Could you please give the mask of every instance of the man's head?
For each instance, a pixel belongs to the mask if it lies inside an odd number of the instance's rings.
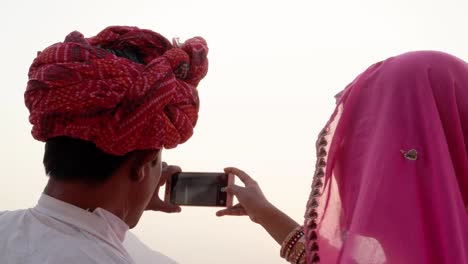
[[[40,52],[30,68],[28,85],[25,95],[26,105],[30,111],[30,121],[33,125],[32,134],[37,140],[46,141],[44,160],[45,171],[53,181],[70,190],[77,186],[88,186],[90,190],[102,185],[114,189],[113,195],[121,199],[130,220],[126,222],[131,226],[137,222],[158,184],[161,173],[161,148],[173,148],[189,139],[198,118],[199,100],[196,88],[199,82],[207,73],[208,62],[206,57],[208,49],[204,40],[199,37],[187,40],[183,45],[173,44],[156,32],[130,27],[110,27],[91,38],[84,38],[80,32],[73,32],[67,36],[64,42],[55,44]]]
[[[91,189],[99,190],[100,196],[104,197],[110,194],[114,194],[120,196],[116,201],[120,200],[121,204],[125,205],[125,208],[121,208],[125,221],[129,226],[134,228],[153,195],[161,176],[161,150],[136,150],[121,156],[109,154],[104,152],[95,146],[92,142],[62,136],[47,140],[45,146],[45,152],[43,161],[46,173],[56,185],[62,186],[71,185],[76,187],[81,186],[86,186]]]

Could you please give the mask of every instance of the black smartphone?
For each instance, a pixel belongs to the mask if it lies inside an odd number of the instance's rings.
[[[227,186],[233,184],[234,180],[234,177],[225,173],[209,172],[183,172],[174,175],[166,182],[165,201],[182,206],[202,206],[223,207],[232,206],[232,196],[222,190]]]

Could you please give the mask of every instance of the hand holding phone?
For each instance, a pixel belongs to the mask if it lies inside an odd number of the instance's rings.
[[[161,175],[160,179],[153,196],[147,206],[146,210],[159,211],[169,213],[173,213],[180,212],[181,208],[177,205],[164,201],[159,197],[159,191],[160,187],[166,184],[166,183],[173,175],[181,172],[181,168],[179,166],[169,165],[165,162],[162,162],[162,168]]]
[[[236,216],[248,215],[253,222],[260,223],[261,219],[269,221],[272,215],[275,215],[278,209],[268,201],[257,182],[242,170],[233,167],[225,168],[225,172],[231,175],[234,175],[242,181],[245,186],[231,185],[225,191],[235,196],[239,203],[231,207],[220,210],[215,214],[218,216],[223,216],[227,215]]]
[[[165,201],[174,204],[185,206],[200,206],[223,207],[228,207],[232,206],[232,195],[225,192],[224,188],[234,183],[234,177],[223,172],[181,172],[170,177],[166,184]]]

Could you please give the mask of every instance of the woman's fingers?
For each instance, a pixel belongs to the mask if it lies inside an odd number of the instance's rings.
[[[269,203],[263,194],[258,184],[248,174],[241,170],[233,167],[229,167],[225,169],[226,173],[235,175],[245,184],[245,188],[237,185],[230,185],[224,189],[229,194],[235,196],[239,202],[239,204],[235,206],[221,210],[216,213],[217,216],[231,215],[232,216],[241,216],[248,215],[253,222],[258,222],[259,216],[264,210],[264,208],[269,207]]]
[[[226,187],[225,187],[224,191],[229,194],[237,196],[238,195],[246,188],[236,185],[230,185]]]
[[[247,214],[244,208],[240,204],[221,210],[215,213],[218,217],[227,215],[232,216],[246,216]]]
[[[241,170],[237,168],[233,167],[224,168],[226,173],[231,173],[237,176],[246,186],[250,184],[256,184],[256,181],[251,178],[248,174]]]

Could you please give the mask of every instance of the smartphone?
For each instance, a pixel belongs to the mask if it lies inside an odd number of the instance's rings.
[[[234,183],[234,177],[225,173],[209,172],[183,172],[174,175],[166,182],[165,201],[182,206],[200,206],[223,207],[227,207],[232,206],[233,200],[232,196],[223,191],[223,188]]]

